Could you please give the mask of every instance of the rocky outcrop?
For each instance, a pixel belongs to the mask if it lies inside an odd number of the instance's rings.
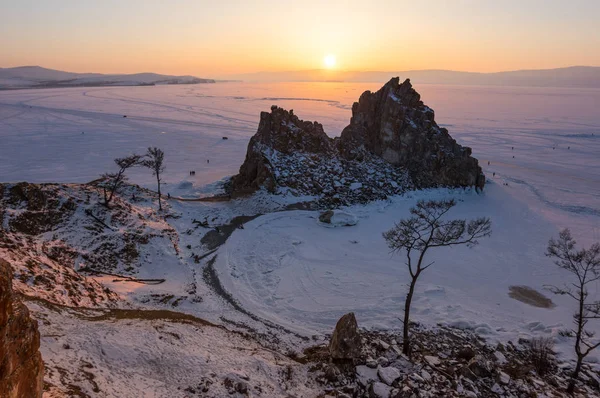
[[[322,125],[316,122],[308,122],[301,120],[293,114],[293,110],[288,111],[273,105],[270,112],[261,112],[259,125],[257,133],[252,137],[249,143],[246,158],[240,169],[239,174],[233,177],[232,184],[236,193],[253,192],[263,186],[273,193],[277,185],[276,171],[271,158],[276,154],[283,156],[291,156],[297,153],[318,154],[331,155],[333,150],[331,140],[325,133]]]
[[[483,187],[485,180],[477,160],[471,156],[471,149],[460,145],[450,136],[447,129],[439,127],[434,119],[434,111],[422,102],[419,94],[413,88],[408,78],[401,85],[397,77],[392,79],[375,93],[367,91],[362,94],[358,102],[353,104],[351,123],[344,129],[338,142],[340,152],[346,157],[353,158],[362,157],[365,151],[381,157],[391,164],[406,168],[410,171],[411,176],[420,186],[472,186]]]
[[[333,360],[352,360],[359,357],[361,353],[361,340],[356,319],[354,313],[348,313],[340,318],[337,323],[329,344],[329,352]]]
[[[246,157],[239,174],[233,177],[230,183],[229,190],[233,197],[251,193],[263,187],[271,192],[290,192],[295,195],[319,196],[322,206],[333,206],[354,203],[364,203],[377,199],[384,199],[388,196],[404,192],[411,185],[406,171],[390,164],[380,157],[372,156],[360,160],[346,159],[340,155],[334,140],[327,137],[319,123],[302,121],[291,112],[274,106],[269,113],[263,112],[257,133],[250,140]]]
[[[43,362],[39,351],[40,337],[36,321],[30,318],[28,309],[15,296],[12,289],[12,271],[10,265],[0,258],[0,396],[8,398],[41,397],[43,388]]]
[[[434,119],[434,111],[424,104],[408,79],[399,85],[399,78],[393,78],[377,92],[365,91],[353,106],[351,122],[343,131],[340,137],[332,139],[327,136],[320,123],[302,121],[292,112],[273,106],[270,113],[262,112],[257,133],[250,140],[246,157],[238,175],[233,177],[229,188],[233,196],[249,193],[265,187],[269,192],[288,191],[300,195],[317,195],[334,204],[341,204],[379,199],[416,187],[431,187],[438,186],[483,188],[485,179],[477,160],[471,156],[471,149],[460,145],[451,137],[446,129],[438,126]]]

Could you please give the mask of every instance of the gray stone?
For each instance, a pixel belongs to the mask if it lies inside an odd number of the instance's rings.
[[[369,397],[372,398],[388,398],[390,397],[391,389],[389,386],[383,383],[379,382],[373,382],[369,387]]]
[[[386,384],[391,386],[395,380],[397,380],[401,375],[400,371],[397,369],[393,367],[379,367],[378,370],[378,375],[381,380],[382,381]]]

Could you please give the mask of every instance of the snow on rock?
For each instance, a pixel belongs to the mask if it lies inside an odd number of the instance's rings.
[[[510,381],[510,376],[504,372],[502,371],[500,371],[499,374],[499,379],[500,383],[505,385],[509,383]]]
[[[355,370],[358,382],[362,385],[366,387],[368,385],[372,382],[378,380],[378,370],[364,365],[358,365]]]
[[[428,355],[424,356],[424,358],[427,363],[433,366],[439,365],[441,362],[439,358],[435,356],[431,356]]]
[[[422,187],[443,186],[484,188],[485,179],[476,159],[471,156],[471,149],[458,145],[445,128],[441,128],[434,122],[434,114],[420,102],[420,97],[408,80],[399,85],[399,78],[393,78],[377,93],[365,92],[353,106],[351,123],[343,131],[339,138],[331,139],[325,133],[321,124],[301,120],[292,112],[273,105],[270,112],[261,112],[257,133],[250,139],[245,160],[238,173],[232,179],[228,190],[234,196],[244,195],[262,188],[274,193],[287,193],[318,196],[321,205],[338,205],[382,199],[402,192],[416,185]]]
[[[50,300],[61,304],[92,306],[101,304],[111,305],[119,298],[100,284],[78,273],[76,269],[85,265],[105,270],[115,270],[120,260],[124,263],[136,261],[137,251],[135,241],[143,238],[125,230],[114,230],[100,224],[85,211],[91,208],[90,198],[98,199],[96,190],[75,185],[46,184],[42,185],[20,183],[16,184],[0,184],[0,217],[3,221],[0,236],[0,255],[12,264],[15,274],[14,288],[21,293]],[[123,227],[126,219],[134,218],[122,209],[122,217],[106,218],[107,223]],[[102,217],[102,209],[98,208],[98,217]]]
[[[368,343],[363,346],[363,357],[358,359],[358,363],[351,372],[340,367],[335,381],[325,385],[333,397],[342,392],[350,396],[370,398],[378,396],[408,397],[417,392],[419,397],[485,397],[497,394],[504,397],[538,396],[554,397],[563,396],[570,369],[566,370],[552,364],[542,376],[537,373],[528,343],[519,344],[507,343],[504,348],[506,363],[500,364],[494,361],[494,348],[487,344],[472,330],[468,331],[447,327],[427,327],[415,325],[412,331],[417,344],[410,361],[394,353],[390,346],[396,334],[392,332],[361,331],[361,337]],[[574,395],[579,398],[598,395],[597,385],[594,381],[598,374],[588,365],[584,365],[584,375],[578,385],[578,392]],[[366,364],[376,356],[389,358],[389,365],[374,369]],[[466,347],[475,353],[475,358],[470,360],[462,356]],[[474,369],[475,364],[486,367],[485,372]],[[388,348],[384,348],[380,341],[388,343]],[[353,371],[356,376],[355,382],[351,375]],[[471,376],[466,377],[466,369]]]
[[[355,226],[358,222],[358,218],[353,214],[348,212],[337,210],[329,210],[324,212],[319,215],[319,221],[326,226],[336,227],[349,226]]]
[[[497,363],[502,364],[506,363],[506,359],[503,353],[499,351],[495,351],[494,354],[495,359]]]
[[[486,181],[477,160],[471,156],[471,148],[461,146],[448,134],[448,130],[438,126],[434,119],[434,112],[422,103],[420,94],[414,90],[408,79],[401,83],[398,77],[394,77],[377,92],[366,91],[360,97],[359,101],[353,104],[351,123],[342,131],[339,141],[340,152],[348,159],[362,158],[367,154],[379,156],[391,164],[405,168],[409,171],[414,182],[419,186],[475,186],[482,189]]]

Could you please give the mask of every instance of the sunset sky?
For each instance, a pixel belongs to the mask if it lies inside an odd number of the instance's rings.
[[[172,74],[189,74],[205,77],[218,77],[236,73],[317,69],[325,67],[324,60],[327,55],[335,57],[335,69],[360,71],[373,70],[397,71],[411,69],[446,69],[485,72],[521,69],[551,68],[576,65],[600,66],[600,0],[516,0],[342,1],[283,1],[101,0],[0,0],[0,67],[35,65],[76,72],[129,73],[147,71]]]

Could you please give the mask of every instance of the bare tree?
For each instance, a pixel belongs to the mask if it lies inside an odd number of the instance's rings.
[[[417,281],[422,272],[429,268],[433,263],[424,264],[424,258],[429,249],[461,245],[475,246],[480,238],[491,235],[491,222],[489,218],[478,218],[468,222],[464,219],[442,220],[443,216],[456,204],[455,200],[430,201],[419,201],[416,206],[410,209],[411,217],[400,221],[395,227],[382,234],[392,252],[406,252],[406,262],[411,278],[410,284],[405,303],[403,327],[403,354],[410,355],[409,327],[411,303]]]
[[[115,194],[127,179],[125,173],[127,169],[139,165],[142,157],[139,155],[133,154],[129,156],[121,158],[117,158],[114,160],[119,168],[117,172],[111,173],[106,173],[102,175],[103,181],[102,185],[104,196],[104,200],[103,205],[108,208]]]
[[[575,336],[575,351],[577,358],[576,366],[571,376],[567,390],[568,393],[574,393],[575,384],[580,372],[583,361],[590,352],[600,346],[600,341],[596,342],[591,341],[594,336],[593,332],[585,329],[589,319],[600,319],[600,301],[594,301],[588,300],[589,295],[587,285],[600,279],[600,243],[595,243],[588,249],[583,248],[580,250],[576,250],[576,242],[567,228],[559,233],[558,239],[550,239],[546,253],[548,257],[554,258],[557,266],[570,272],[575,276],[575,281],[564,285],[563,287],[547,286],[549,290],[558,295],[567,295],[576,301],[578,306],[577,311],[573,316],[575,328],[570,330]]]
[[[161,173],[164,171],[165,167],[163,164],[164,158],[164,152],[160,149],[156,147],[149,147],[146,155],[146,159],[142,160],[142,165],[151,169],[154,176],[156,176],[158,188],[159,210],[162,210],[161,195]]]

